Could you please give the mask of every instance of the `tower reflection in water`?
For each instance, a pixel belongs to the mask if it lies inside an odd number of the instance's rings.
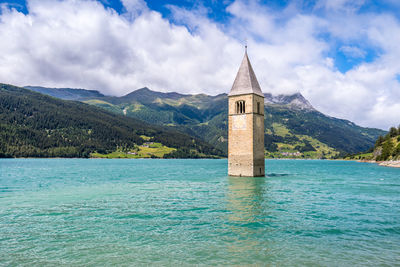
[[[265,224],[265,219],[267,215],[265,210],[267,202],[264,198],[265,182],[265,177],[228,177],[227,208],[229,212],[228,218],[228,222],[233,239],[232,245],[229,249],[234,252],[238,253],[251,251],[256,254],[261,253],[267,249],[264,244],[260,244],[260,240],[267,241],[262,238],[268,231]]]

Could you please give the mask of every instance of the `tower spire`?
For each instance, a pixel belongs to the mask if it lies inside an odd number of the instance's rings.
[[[259,95],[263,97],[264,96],[261,89],[247,54],[247,43],[245,46],[245,53],[241,64],[236,77],[233,85],[229,94],[229,96],[245,94],[251,94],[251,93]]]

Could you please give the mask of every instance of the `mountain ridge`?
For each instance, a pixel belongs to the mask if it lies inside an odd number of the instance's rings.
[[[22,88],[24,88],[44,94],[50,95],[54,97],[60,98],[66,100],[77,100],[85,98],[98,97],[105,97],[105,95],[96,90],[90,90],[78,88],[50,88],[38,86],[25,86]]]
[[[387,133],[379,129],[361,127],[348,120],[339,119],[325,115],[317,110],[299,93],[284,95],[274,95],[265,93],[265,138],[267,157],[278,157],[300,153],[302,157],[335,157],[340,154],[353,153],[367,150],[373,145],[377,136]],[[202,94],[188,95],[172,92],[166,93],[154,91],[144,87],[121,97],[108,96],[91,98],[81,98],[80,101],[101,107],[110,111],[139,119],[151,123],[168,127],[208,141],[216,147],[226,152],[227,148],[227,94],[221,94],[214,96]]]
[[[97,90],[92,90],[77,88],[51,88],[39,86],[24,86],[24,88],[66,100],[82,100],[91,97],[118,98],[128,100],[137,99],[138,95],[143,101],[143,97],[150,96],[156,96],[165,98],[178,99],[184,97],[195,96],[214,97],[227,96],[227,93],[216,94],[215,96],[202,93],[196,94],[184,94],[176,92],[161,92],[149,89],[148,87],[143,87],[135,90],[120,97],[103,94]],[[304,106],[304,109],[316,110],[304,97],[300,92],[291,94],[278,94],[264,93],[265,101],[266,104],[279,104],[288,105],[294,102],[293,107],[299,102],[299,107]]]

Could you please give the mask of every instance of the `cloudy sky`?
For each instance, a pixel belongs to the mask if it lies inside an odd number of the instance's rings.
[[[244,53],[244,42],[248,43],[248,53],[263,91],[276,94],[300,92],[319,110],[328,115],[351,120],[363,126],[386,128],[400,123],[400,1],[396,0],[288,0],[284,1],[228,0],[224,1],[210,0],[201,1],[183,0],[146,1],[142,0],[0,0],[0,83],[8,83],[21,86],[30,85],[95,89],[109,95],[123,95],[144,86],[160,91],[174,91],[182,93],[205,93],[215,95],[229,91]]]

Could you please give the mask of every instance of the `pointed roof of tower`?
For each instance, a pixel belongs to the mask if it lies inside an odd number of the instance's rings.
[[[246,48],[245,54],[237,74],[233,85],[230,92],[229,92],[228,96],[240,95],[245,94],[249,94],[253,93],[264,97],[262,91],[252,67],[247,54],[247,46]]]

